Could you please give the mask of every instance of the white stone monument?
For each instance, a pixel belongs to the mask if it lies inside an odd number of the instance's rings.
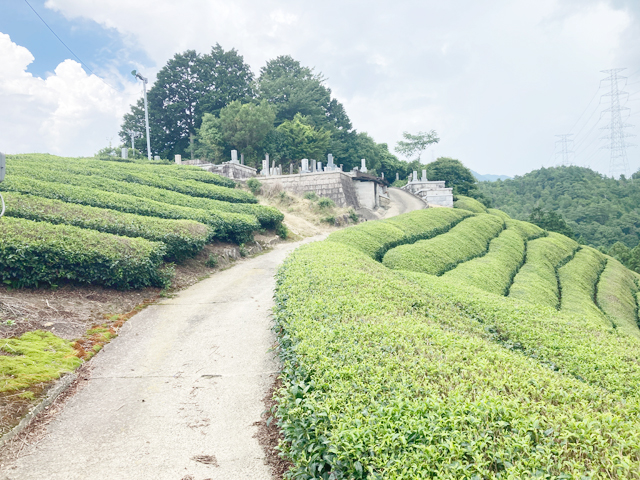
[[[309,160],[307,159],[302,159],[301,162],[301,173],[309,173]]]
[[[121,149],[121,158],[123,159],[127,159],[128,157],[128,148],[125,147]]]
[[[160,160],[160,156],[156,155],[155,154],[154,159],[155,161],[159,161]]]
[[[317,169],[319,172],[323,172],[323,166],[322,162],[318,162],[317,165]]]
[[[417,171],[413,171],[412,174],[413,178],[412,179],[413,182],[417,182]]]
[[[366,165],[366,161],[365,159],[361,159],[361,166],[360,171],[364,173],[367,173],[368,171]]]
[[[427,180],[426,170],[424,168],[422,171],[422,176],[421,180],[422,182],[426,182]]]
[[[238,154],[237,150],[231,150],[231,163],[239,163],[238,160]]]
[[[178,154],[176,155],[175,156],[175,163],[177,164],[181,164],[182,162],[181,157],[182,156]]]

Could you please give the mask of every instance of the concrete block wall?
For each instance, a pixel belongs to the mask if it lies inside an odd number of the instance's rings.
[[[347,207],[360,208],[358,197],[351,177],[343,172],[338,171],[334,172],[322,172],[264,177],[260,177],[259,180],[263,185],[268,185],[273,186],[279,183],[285,191],[288,191],[300,196],[307,192],[313,192],[322,197],[331,198],[339,207]]]

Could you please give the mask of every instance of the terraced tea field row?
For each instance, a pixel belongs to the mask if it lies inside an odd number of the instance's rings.
[[[293,463],[290,478],[470,478],[640,478],[640,333],[637,314],[638,276],[610,258],[558,234],[548,233],[531,224],[512,220],[503,212],[489,211],[463,199],[455,209],[429,209],[378,222],[368,222],[330,235],[326,241],[300,248],[285,262],[278,275],[276,319],[284,386],[279,390],[277,419],[285,437],[284,452]]]
[[[256,198],[248,192],[236,189],[234,181],[191,167],[138,163],[122,163],[89,159],[60,158],[48,155],[16,155],[7,157],[7,177],[0,187],[6,197],[7,217],[3,219],[3,234],[0,240],[0,281],[16,286],[38,286],[69,281],[129,288],[166,284],[167,274],[163,270],[163,261],[180,261],[199,252],[208,241],[221,240],[242,243],[251,240],[255,231],[278,228],[284,217],[277,209],[256,204]]]

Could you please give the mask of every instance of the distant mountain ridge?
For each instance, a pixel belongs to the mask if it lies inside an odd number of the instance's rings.
[[[471,170],[471,171],[474,176],[479,182],[486,181],[495,181],[499,179],[502,180],[510,179],[513,178],[506,175],[501,175],[487,174],[483,175]]]

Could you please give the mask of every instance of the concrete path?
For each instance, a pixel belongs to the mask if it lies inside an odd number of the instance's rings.
[[[264,409],[263,399],[274,378],[279,365],[270,349],[274,342],[269,315],[273,305],[274,273],[286,256],[299,245],[320,238],[316,237],[297,243],[277,245],[273,251],[235,265],[140,313],[126,323],[119,336],[92,360],[93,369],[88,385],[69,401],[60,416],[49,425],[46,437],[0,475],[3,480],[60,479],[142,480],[271,479],[254,426]]]
[[[413,211],[426,208],[426,203],[418,197],[398,188],[390,187],[388,191],[391,200],[390,207],[386,211],[383,218],[388,218]]]

